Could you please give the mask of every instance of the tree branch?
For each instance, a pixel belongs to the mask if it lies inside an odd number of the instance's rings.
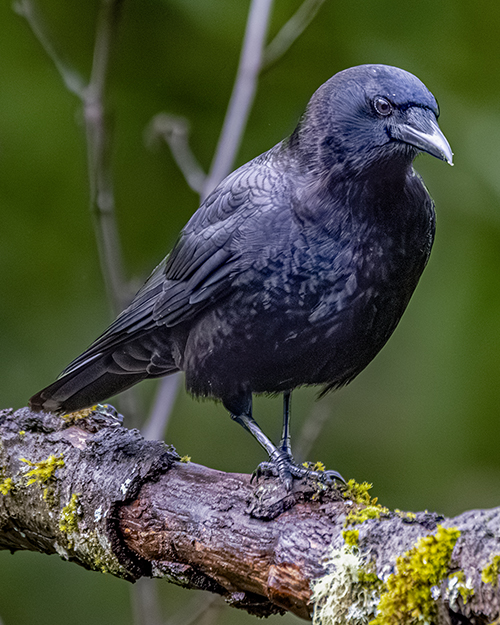
[[[284,25],[277,34],[265,48],[262,60],[262,72],[266,71],[280,59],[284,55],[315,17],[325,0],[304,0],[297,10],[292,16]]]
[[[89,83],[84,91],[83,104],[86,129],[89,178],[90,190],[90,207],[94,218],[95,232],[101,264],[101,269],[114,315],[119,314],[128,303],[130,294],[124,276],[124,263],[115,215],[115,203],[110,160],[110,140],[105,118],[105,99],[109,70],[110,55],[117,27],[122,0],[102,0],[97,22],[92,69]]]
[[[60,75],[67,89],[79,98],[83,98],[85,83],[81,75],[77,72],[59,55],[42,25],[42,20],[38,14],[35,6],[31,0],[19,0],[13,3],[13,10],[26,20],[34,35],[41,45],[47,56],[51,59]]]
[[[205,198],[231,170],[248,118],[254,100],[261,63],[273,0],[252,0],[236,79],[210,171],[205,181],[203,192]]]
[[[67,89],[79,98],[83,106],[87,144],[88,171],[90,190],[90,207],[94,220],[94,228],[102,272],[109,300],[115,315],[119,313],[128,302],[129,295],[124,276],[124,264],[115,215],[115,205],[110,162],[110,145],[109,134],[105,121],[105,96],[109,71],[110,55],[118,21],[122,0],[102,0],[97,21],[93,60],[90,79],[87,84],[83,77],[70,66],[58,52],[31,0],[19,0],[14,6],[17,13],[25,18],[33,33],[57,69]]]
[[[186,118],[178,116],[169,115],[165,113],[159,113],[153,117],[146,129],[144,134],[146,144],[151,148],[161,136],[167,144],[176,163],[184,177],[189,187],[194,191],[201,195],[206,176],[189,145],[189,123]]]
[[[191,463],[181,463],[174,449],[162,443],[143,440],[137,431],[124,428],[111,408],[99,409],[65,419],[49,414],[32,413],[28,409],[0,411],[0,548],[12,550],[26,549],[55,554],[91,569],[103,571],[134,582],[142,576],[162,577],[181,586],[209,590],[221,596],[230,604],[261,616],[288,610],[306,619],[312,617],[311,582],[331,577],[330,586],[342,578],[342,558],[348,553],[364,561],[379,583],[379,594],[383,594],[398,557],[408,557],[422,537],[438,535],[437,527],[458,528],[460,535],[441,579],[433,583],[432,595],[440,623],[491,622],[500,616],[500,593],[497,580],[500,563],[500,509],[468,512],[449,520],[427,512],[414,515],[390,512],[368,501],[361,505],[352,489],[345,492],[307,480],[294,483],[293,492],[287,493],[273,478],[252,486],[249,475],[228,474]],[[474,595],[465,602],[451,581],[459,570],[462,587],[473,589]],[[359,580],[354,580],[345,600],[353,605],[360,595],[352,592]],[[351,540],[357,530],[356,546]]]

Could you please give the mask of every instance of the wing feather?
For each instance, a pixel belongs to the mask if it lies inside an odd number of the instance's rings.
[[[185,227],[172,251],[156,268],[130,304],[109,327],[81,356],[71,363],[61,375],[67,374],[107,352],[111,352],[125,343],[130,343],[135,337],[153,330],[159,326],[171,327],[190,320],[208,306],[230,294],[236,276],[247,269],[252,260],[244,260],[245,244],[251,241],[259,221],[254,219],[257,213],[273,212],[277,208],[269,191],[284,181],[275,168],[269,166],[269,161],[272,157],[272,151],[238,169],[225,179],[204,202]],[[268,233],[260,234],[265,239]]]

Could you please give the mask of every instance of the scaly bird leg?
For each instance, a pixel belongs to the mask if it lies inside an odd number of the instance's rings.
[[[291,391],[285,391],[283,395],[283,420],[282,435],[281,440],[278,448],[282,451],[292,459],[291,444],[290,430],[291,408]]]
[[[302,465],[297,465],[294,461],[291,454],[289,423],[290,425],[290,392],[285,392],[284,397],[284,408],[282,438],[279,447],[276,447],[261,429],[251,414],[251,403],[247,407],[247,411],[240,414],[231,413],[231,418],[247,430],[260,444],[267,452],[269,456],[269,461],[260,463],[252,477],[258,479],[263,475],[278,477],[288,492],[292,489],[293,479],[299,479],[309,476],[313,477],[324,483],[330,483],[336,480],[345,481],[337,471],[316,471],[309,469]]]
[[[292,473],[290,469],[291,462],[287,454],[282,450],[277,448],[261,429],[251,415],[245,413],[238,415],[231,413],[231,418],[247,430],[260,444],[267,452],[269,456],[269,462],[263,462],[257,468],[252,477],[258,478],[264,474],[269,474],[279,478],[287,490],[291,490],[292,480]]]

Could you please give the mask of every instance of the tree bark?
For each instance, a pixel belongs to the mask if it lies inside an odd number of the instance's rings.
[[[311,583],[332,571],[331,553],[340,553],[346,542],[345,528],[359,531],[355,552],[370,554],[371,567],[382,580],[397,572],[396,559],[411,550],[422,537],[435,534],[439,525],[460,530],[447,572],[460,571],[475,594],[466,598],[452,593],[441,579],[441,589],[432,588],[437,623],[490,623],[500,617],[500,592],[498,586],[498,567],[500,563],[500,509],[467,512],[450,520],[428,512],[411,515],[379,509],[376,518],[354,522],[351,511],[364,509],[346,492],[308,480],[296,481],[290,494],[274,479],[264,479],[252,484],[249,475],[225,473],[180,460],[173,448],[161,442],[143,440],[138,431],[125,429],[113,411],[90,411],[85,416],[71,415],[70,419],[23,409],[0,411],[0,549],[26,549],[58,555],[90,569],[105,571],[133,582],[142,576],[165,577],[169,582],[219,593],[231,604],[260,616],[289,611],[305,619],[312,618]]]

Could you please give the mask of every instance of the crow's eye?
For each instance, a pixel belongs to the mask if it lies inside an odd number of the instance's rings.
[[[393,111],[393,107],[391,103],[384,97],[379,96],[374,99],[373,104],[376,111],[379,115],[385,117],[390,115]]]

